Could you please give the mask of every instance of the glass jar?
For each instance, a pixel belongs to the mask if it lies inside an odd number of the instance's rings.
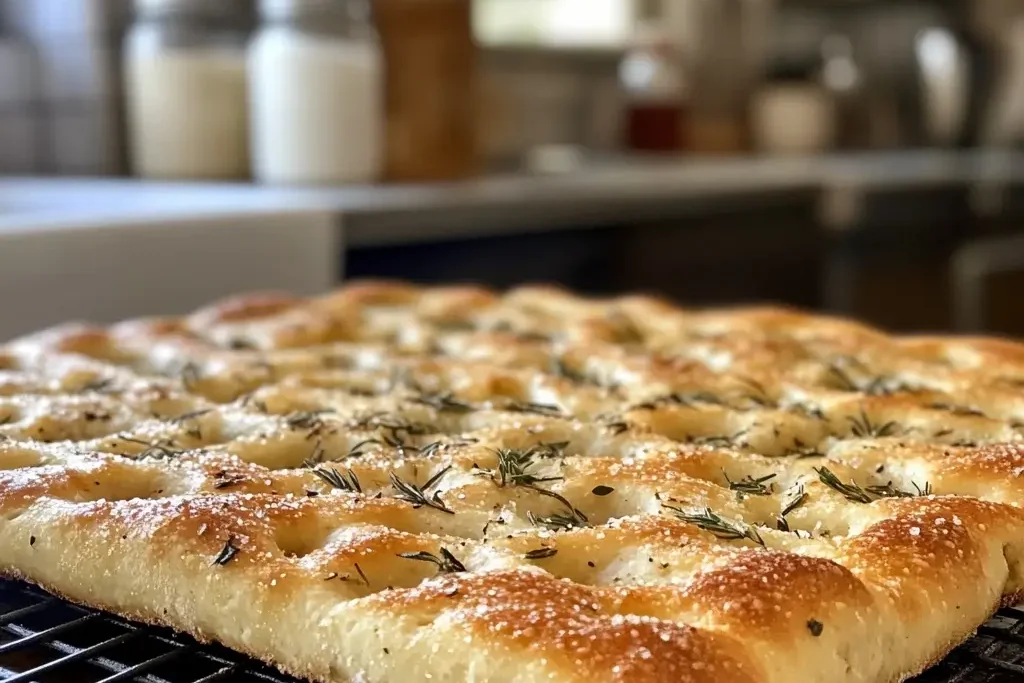
[[[246,0],[135,0],[136,18],[126,37],[125,52],[126,105],[132,167],[139,177],[169,179],[239,179],[249,175],[247,94],[245,48],[252,17],[251,4]]]
[[[368,0],[261,0],[259,6],[262,25],[249,47],[248,63],[250,83],[251,140],[255,177],[262,182],[280,184],[332,184],[374,182],[380,178],[384,161],[384,67]]]
[[[645,23],[638,28],[633,45],[624,57],[619,70],[620,81],[627,98],[626,109],[625,144],[628,149],[640,152],[673,152],[683,150],[688,96],[686,77],[681,52],[673,42],[666,28],[657,24]]]

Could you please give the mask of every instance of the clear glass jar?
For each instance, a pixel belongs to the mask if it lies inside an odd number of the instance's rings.
[[[318,185],[373,182],[381,177],[384,159],[385,116],[383,59],[368,0],[260,0],[261,28],[249,46],[248,61],[250,88],[251,138],[254,174],[258,180],[269,183]]]
[[[125,73],[126,103],[132,167],[139,177],[169,179],[237,179],[249,176],[247,88],[245,65],[245,47],[252,21],[252,9],[249,0],[135,0],[136,18],[125,39]]]

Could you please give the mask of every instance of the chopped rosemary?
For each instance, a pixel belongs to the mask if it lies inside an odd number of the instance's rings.
[[[611,433],[616,436],[629,431],[630,427],[630,423],[620,420],[608,423],[606,426]]]
[[[235,545],[235,536],[229,536],[224,546],[214,560],[212,564],[221,566],[226,565],[234,559],[240,551],[240,547]]]
[[[418,561],[434,563],[438,568],[439,573],[443,574],[447,573],[466,572],[466,568],[446,547],[441,547],[439,552],[440,556],[436,556],[426,551],[422,551],[410,553],[401,553],[397,555],[403,558]]]
[[[454,511],[447,507],[441,498],[439,492],[435,491],[432,497],[428,496],[424,489],[402,480],[392,471],[390,475],[391,482],[397,493],[396,497],[412,504],[414,508],[426,506],[448,514],[455,514]]]
[[[180,424],[188,421],[193,420],[212,412],[212,409],[200,409],[182,414],[169,420],[172,424]]]
[[[802,483],[796,485],[787,490],[783,500],[781,514],[783,518],[801,505],[807,500],[808,496]]]
[[[829,468],[823,466],[819,468],[814,468],[821,482],[840,493],[850,501],[862,503],[871,503],[872,499],[868,492],[852,481],[848,484],[843,483]]]
[[[609,486],[603,485],[598,485],[592,489],[592,494],[597,496],[602,497],[606,496],[612,493],[615,489]]]
[[[532,402],[511,401],[504,406],[504,410],[512,412],[518,412],[531,413],[544,416],[553,417],[565,417],[565,415],[560,407],[555,405]]]
[[[552,360],[551,367],[552,374],[566,379],[575,384],[582,384],[595,383],[586,374],[571,367],[561,358],[556,357]]]
[[[723,473],[730,489],[740,494],[764,496],[772,495],[775,485],[771,483],[765,484],[777,476],[775,473],[756,478],[749,475],[740,480],[736,481],[731,480],[723,470]]]
[[[780,531],[787,532],[791,532],[788,522],[784,516],[778,516],[776,519],[776,528]]]
[[[550,547],[542,547],[537,549],[527,552],[524,557],[529,560],[536,560],[549,558],[557,554],[557,549]]]
[[[101,393],[106,391],[114,386],[114,380],[111,378],[96,378],[84,384],[80,389],[80,393]]]
[[[979,409],[970,407],[941,403],[932,403],[925,406],[928,409],[947,412],[953,415],[959,416],[985,417],[985,413]]]
[[[898,433],[898,424],[894,421],[890,421],[880,425],[872,423],[864,410],[862,409],[859,416],[847,416],[847,420],[851,423],[851,431],[853,435],[859,438],[878,438],[890,436]]]
[[[357,476],[354,471],[350,468],[343,472],[332,467],[314,466],[311,471],[315,475],[332,487],[345,491],[357,493],[361,493],[362,489]]]
[[[821,408],[802,403],[794,403],[789,406],[788,410],[819,421],[824,421],[828,419]]]
[[[764,547],[764,542],[754,527],[743,522],[726,520],[707,507],[699,511],[690,511],[663,503],[663,507],[671,511],[681,520],[711,533],[718,538],[725,540],[735,540],[748,539]]]
[[[423,491],[428,491],[435,487],[452,468],[452,466],[448,465],[429,478],[427,482],[422,486]]]
[[[440,412],[449,412],[464,413],[473,411],[475,407],[470,404],[454,398],[453,394],[449,392],[435,394],[423,393],[410,399],[412,402],[431,407]]]
[[[563,477],[539,477],[527,471],[534,463],[534,458],[543,454],[545,450],[534,447],[526,450],[508,449],[496,449],[497,461],[496,481],[500,487],[509,486],[535,486],[536,484],[553,481],[559,481]],[[481,470],[476,473],[495,479],[495,472],[490,470]]]
[[[324,428],[325,424],[320,415],[333,412],[331,409],[322,409],[313,411],[305,411],[292,413],[285,417],[285,422],[287,426],[293,429],[303,429],[308,430],[313,433],[318,433]]]
[[[121,436],[121,440],[146,446],[146,448],[135,457],[138,459],[146,459],[150,458],[158,460],[177,457],[185,453],[185,450],[174,447],[173,441],[168,441],[164,443],[150,442],[134,438]]]
[[[695,444],[716,447],[724,447],[729,448],[740,447],[742,448],[748,445],[744,442],[738,442],[748,431],[744,429],[730,436],[726,435],[714,435],[694,437],[688,440]]]
[[[586,527],[590,522],[585,514],[570,503],[566,498],[555,492],[537,487],[529,487],[543,495],[553,498],[559,502],[566,508],[567,512],[563,514],[555,514],[545,517],[537,516],[530,512],[526,514],[532,524],[545,527],[554,530],[563,530]]]
[[[760,407],[775,407],[776,403],[769,396],[763,384],[752,378],[744,376],[737,376],[736,380],[748,389],[750,393],[744,394],[743,398]]]
[[[915,482],[911,482],[918,493],[909,492],[894,487],[891,481],[881,485],[870,485],[866,487],[861,487],[854,482],[844,483],[827,467],[813,468],[823,483],[837,491],[853,502],[869,503],[876,499],[890,497],[909,497],[930,495],[932,491],[930,483],[926,482],[923,488]]]
[[[358,563],[354,563],[354,566],[358,574],[364,582],[366,586],[370,586],[370,582],[366,575]]]
[[[187,391],[192,391],[195,385],[202,379],[201,368],[196,362],[189,361],[182,366],[179,372],[180,380]]]

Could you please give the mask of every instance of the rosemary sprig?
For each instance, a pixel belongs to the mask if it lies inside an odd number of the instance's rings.
[[[543,527],[553,531],[566,530],[581,528],[588,526],[588,521],[581,511],[568,504],[567,508],[570,512],[563,514],[558,513],[547,516],[534,515],[531,511],[527,513],[527,518],[533,525]]]
[[[772,494],[774,490],[774,483],[765,484],[778,476],[774,473],[756,478],[749,475],[740,480],[734,481],[729,478],[728,474],[723,471],[723,475],[728,483],[729,488],[739,494],[763,496],[767,496]]]
[[[173,441],[168,441],[164,443],[154,442],[150,442],[140,439],[121,436],[121,440],[142,445],[147,447],[135,457],[138,459],[146,459],[151,458],[156,460],[178,457],[185,453],[185,450],[174,447]]]
[[[746,443],[740,443],[739,441],[748,431],[745,429],[739,431],[732,435],[713,435],[694,437],[688,440],[696,445],[705,445],[715,447],[723,447],[727,448],[742,447],[746,447]]]
[[[212,412],[212,409],[200,409],[198,410],[190,411],[172,418],[168,421],[174,424],[179,424],[196,419]]]
[[[447,507],[441,498],[439,492],[435,491],[433,496],[428,496],[424,489],[402,480],[394,472],[390,472],[390,477],[392,485],[397,492],[396,497],[412,504],[414,508],[426,506],[448,514],[455,514],[454,511]]]
[[[478,469],[477,476],[488,476],[501,487],[510,486],[534,486],[540,483],[562,480],[562,477],[539,477],[529,472],[529,468],[534,465],[534,459],[545,453],[544,449],[535,447],[526,450],[512,449],[499,449],[495,451],[497,458],[497,470]]]
[[[466,413],[474,410],[474,406],[466,402],[454,398],[453,394],[449,392],[436,394],[422,393],[409,399],[409,400],[415,403],[431,407],[438,411],[443,412]]]
[[[782,507],[781,514],[783,518],[794,510],[800,507],[806,501],[808,497],[803,484],[798,484],[788,489],[782,503]]]
[[[858,438],[878,438],[890,436],[898,433],[898,424],[894,421],[890,421],[883,424],[874,424],[867,415],[865,411],[862,409],[859,416],[847,416],[848,421],[851,423],[851,433]]]
[[[848,484],[842,482],[829,468],[823,466],[819,468],[813,468],[818,475],[820,481],[841,494],[849,500],[861,503],[868,503],[872,502],[872,497],[867,491],[852,481]]]
[[[738,376],[734,379],[747,388],[748,392],[742,396],[752,403],[760,407],[775,407],[776,402],[771,399],[763,384],[752,378],[745,376]]]
[[[435,487],[452,468],[452,466],[448,465],[429,478],[422,488],[423,491],[429,491]]]
[[[237,556],[240,551],[240,547],[235,545],[235,536],[229,536],[225,544],[213,562],[214,565],[223,566],[229,563]]]
[[[947,412],[953,415],[959,416],[985,417],[985,413],[979,409],[970,407],[941,403],[932,403],[925,406],[928,409]]]
[[[318,433],[324,428],[325,424],[321,416],[324,414],[334,412],[329,409],[319,409],[321,410],[296,412],[290,414],[285,417],[285,422],[287,426],[293,429],[303,429]]]
[[[565,415],[559,406],[534,402],[509,401],[503,409],[512,412],[518,412],[529,413],[551,417],[565,417]]]
[[[891,481],[885,484],[879,485],[870,485],[865,488],[870,494],[880,498],[891,497],[900,498],[915,497],[914,493],[901,490],[894,487]]]
[[[794,403],[789,406],[788,410],[812,419],[820,421],[826,421],[827,417],[821,408],[802,403]]]
[[[838,363],[834,361],[828,364],[828,378],[834,380],[836,387],[842,391],[855,392],[860,391],[860,386]]]
[[[186,391],[192,391],[195,386],[202,378],[201,368],[198,364],[192,361],[188,361],[183,365],[179,371],[180,380]]]
[[[582,372],[571,367],[562,358],[554,357],[551,363],[551,374],[564,378],[575,384],[595,384],[591,377]]]
[[[82,393],[102,393],[112,388],[114,384],[114,380],[111,378],[104,378],[100,377],[83,384],[79,391]]]
[[[813,468],[823,483],[837,491],[853,502],[869,503],[876,499],[896,497],[900,498],[930,495],[932,491],[930,483],[926,482],[923,488],[915,482],[911,482],[918,493],[905,491],[894,487],[891,481],[881,485],[870,485],[866,487],[861,487],[854,482],[844,483],[827,467]]]
[[[764,542],[754,527],[743,522],[726,520],[709,508],[698,511],[688,511],[672,505],[663,504],[663,507],[671,511],[681,520],[711,533],[718,538],[725,540],[735,540],[748,539],[764,547]]]
[[[557,554],[557,549],[550,547],[542,547],[527,552],[524,557],[529,560],[536,560],[550,558]]]
[[[362,493],[361,485],[357,476],[353,470],[349,468],[344,472],[332,467],[314,466],[311,471],[315,475],[332,487],[345,491],[357,493]]]
[[[726,406],[727,402],[715,395],[708,392],[694,392],[690,393],[675,393],[665,396],[657,397],[647,402],[633,406],[630,410],[654,410],[664,405],[676,405],[691,408],[695,408],[701,405],[709,405]]]
[[[429,552],[423,551],[408,553],[399,553],[397,557],[418,561],[434,563],[438,568],[438,572],[442,574],[461,572],[467,572],[466,568],[446,547],[441,547],[439,552],[440,556],[436,556]]]

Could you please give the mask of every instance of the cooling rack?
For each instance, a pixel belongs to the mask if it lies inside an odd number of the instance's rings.
[[[138,624],[107,614],[68,603],[24,583],[0,580],[0,680],[9,683],[116,683],[134,681],[149,683],[299,683],[245,656],[220,647],[200,644],[190,638],[163,629]],[[954,650],[945,660],[915,679],[915,683],[1018,683],[1024,679],[1024,610],[1003,608],[966,643]]]

